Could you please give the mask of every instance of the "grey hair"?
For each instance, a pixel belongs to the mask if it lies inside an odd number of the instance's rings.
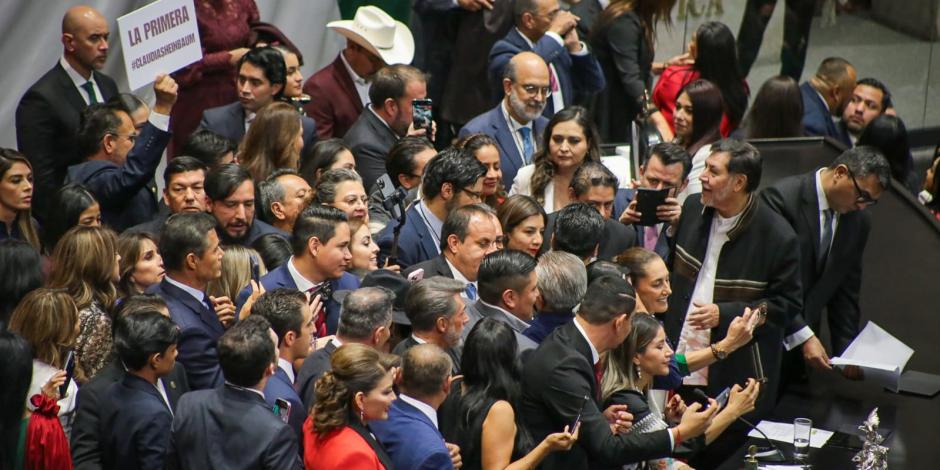
[[[356,181],[362,183],[362,179],[359,174],[353,170],[345,168],[338,168],[324,172],[317,183],[316,190],[316,197],[317,201],[323,204],[331,204],[335,202],[336,194],[336,189],[339,184],[348,181]]]
[[[258,216],[263,221],[270,224],[274,224],[275,218],[272,208],[273,202],[283,202],[286,194],[283,186],[277,180],[278,177],[285,175],[298,175],[296,170],[285,168],[274,170],[267,178],[258,184],[259,212]]]
[[[347,339],[361,340],[369,338],[377,328],[390,326],[392,319],[392,311],[395,295],[391,290],[381,287],[363,287],[352,291],[343,299],[337,334]]]
[[[585,267],[581,259],[570,253],[559,251],[550,251],[541,256],[536,268],[537,280],[537,285],[546,310],[557,311],[570,311],[582,301],[587,289],[587,275]]]
[[[836,158],[830,166],[831,170],[835,168],[839,165],[844,165],[857,177],[866,177],[872,174],[876,175],[880,184],[883,189],[887,189],[890,183],[891,173],[890,166],[886,158],[879,150],[874,147],[868,146],[858,146],[844,152]]]
[[[438,318],[443,317],[449,318],[455,313],[457,306],[454,296],[465,291],[465,283],[452,279],[439,276],[434,276],[420,281],[413,285],[409,291],[404,305],[406,314],[411,322],[414,331],[428,331],[434,328]]]

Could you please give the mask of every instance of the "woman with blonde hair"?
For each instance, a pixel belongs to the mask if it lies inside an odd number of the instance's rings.
[[[275,169],[282,168],[298,169],[300,156],[303,146],[303,130],[299,113],[292,105],[282,102],[274,102],[261,109],[249,128],[239,148],[237,160],[252,176],[255,182],[264,181]]]
[[[144,293],[150,286],[159,283],[163,278],[165,274],[162,258],[158,251],[156,239],[147,232],[124,232],[117,238],[117,250],[120,257],[120,265],[119,279],[117,287],[120,299],[125,299],[131,296]]]
[[[77,389],[75,381],[68,382],[64,396],[59,396],[59,387],[65,383],[65,365],[67,353],[75,344],[79,327],[79,315],[75,304],[68,292],[62,289],[39,288],[26,295],[14,311],[9,324],[9,330],[19,334],[29,343],[33,357],[33,369],[32,378],[26,399],[40,393],[55,399],[59,407],[58,415],[67,436],[69,433],[76,405]]]
[[[31,164],[22,153],[12,149],[0,148],[0,239],[12,238],[26,241],[38,251],[40,250],[40,242],[36,227],[36,223],[31,216],[31,208],[33,196],[33,176]]]
[[[116,236],[109,228],[78,226],[67,231],[56,246],[52,256],[52,269],[48,283],[49,287],[65,289],[72,298],[79,310],[80,332],[77,339],[75,352],[76,360],[75,376],[79,383],[85,383],[110,361],[112,342],[112,321],[109,314],[117,298],[117,291],[115,285],[119,278],[119,267],[120,257],[116,248]]]
[[[208,283],[206,291],[209,296],[216,298],[226,297],[234,302],[242,288],[249,285],[255,270],[258,279],[268,272],[260,256],[256,250],[239,245],[227,245],[222,247],[224,252],[222,260],[222,273],[220,277]]]

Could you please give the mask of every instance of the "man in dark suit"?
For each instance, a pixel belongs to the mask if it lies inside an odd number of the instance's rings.
[[[597,18],[604,9],[599,0],[583,0],[570,6],[569,11],[578,18],[577,25],[577,32],[580,38],[591,38],[591,30],[595,23]]]
[[[286,400],[290,405],[288,412],[288,423],[295,433],[299,443],[303,440],[302,430],[303,424],[307,417],[307,411],[295,389],[295,373],[293,364],[296,360],[305,358],[309,354],[311,338],[315,329],[314,314],[305,294],[293,289],[279,288],[264,292],[251,307],[251,313],[263,317],[268,320],[278,340],[278,351],[277,368],[268,381],[264,389],[265,400],[270,407],[275,408],[277,399]]]
[[[528,328],[522,333],[539,345],[543,341],[557,328],[571,322],[574,317],[574,309],[581,301],[586,291],[587,285],[586,267],[582,261],[574,255],[560,251],[552,251],[539,256],[536,272],[539,295],[536,306],[538,312]]]
[[[396,245],[394,232],[399,223],[391,221],[376,238],[384,259],[391,256],[393,247],[397,247],[396,262],[403,269],[435,257],[441,252],[441,229],[450,212],[459,207],[482,202],[481,195],[486,167],[475,158],[469,151],[450,148],[441,152],[426,165],[422,185],[422,199],[407,210],[404,225],[401,229]]]
[[[415,345],[428,343],[436,345],[447,353],[452,361],[452,374],[459,374],[460,364],[460,353],[459,346],[464,325],[469,321],[465,310],[466,302],[461,295],[465,289],[464,283],[440,276],[426,277],[412,286],[405,301],[405,310],[412,327],[412,334],[394,348],[393,354],[402,355]]]
[[[422,344],[411,348],[403,354],[398,397],[392,404],[386,420],[376,420],[369,426],[383,445],[396,468],[420,470],[441,470],[454,468],[450,452],[438,427],[437,410],[450,394],[452,363],[450,357],[436,345]]]
[[[450,213],[442,226],[441,235],[442,239],[441,244],[442,253],[436,257],[409,267],[403,274],[407,276],[420,269],[424,271],[424,277],[439,276],[458,280],[466,285],[463,297],[471,302],[478,300],[477,276],[480,265],[485,256],[497,250],[497,244],[502,234],[498,219],[491,208],[483,204],[472,204],[457,208]]]
[[[417,197],[418,189],[421,184],[425,169],[428,163],[438,153],[427,139],[419,137],[406,137],[401,139],[390,149],[386,162],[386,175],[392,182],[393,187],[405,189],[404,207],[409,207]],[[384,227],[394,218],[393,213],[384,207],[383,202],[386,198],[383,194],[383,189],[378,183],[369,190],[369,219],[370,223],[380,224]]]
[[[259,47],[250,50],[242,56],[237,65],[237,84],[239,100],[233,103],[204,110],[199,129],[208,129],[235,142],[240,142],[261,108],[273,102],[282,100],[286,78],[286,68],[282,52],[270,47]],[[304,146],[312,146],[316,141],[316,122],[312,119],[303,115],[302,120]]]
[[[348,249],[351,236],[345,213],[330,206],[315,204],[305,209],[297,219],[291,241],[293,256],[286,262],[260,279],[261,286],[266,290],[284,287],[306,293],[312,298],[319,296],[322,309],[317,316],[317,336],[322,337],[336,332],[339,319],[340,306],[333,298],[334,291],[359,288],[359,282],[356,277],[346,272],[351,256]],[[240,292],[236,305],[239,312],[252,292],[251,284]]]
[[[506,249],[487,254],[480,265],[478,276],[479,300],[467,306],[468,322],[464,329],[464,340],[475,324],[485,318],[490,318],[505,323],[513,329],[517,342],[519,356],[528,355],[538,344],[522,334],[529,326],[534,314],[535,305],[539,296],[539,291],[537,286],[536,259],[526,253]]]
[[[788,351],[798,348],[803,354],[791,353],[787,359],[785,367],[801,357],[810,366],[817,369],[831,369],[827,352],[819,338],[823,309],[827,312],[831,342],[830,351],[835,355],[841,354],[859,332],[860,312],[858,301],[862,274],[862,259],[871,224],[870,217],[865,208],[876,203],[890,183],[890,169],[888,163],[878,151],[870,147],[857,147],[844,152],[828,167],[806,174],[782,179],[763,191],[761,200],[784,218],[798,235],[801,259],[800,266],[803,290],[803,310],[792,319],[785,331],[784,345]],[[795,366],[791,373],[798,374],[801,368]],[[851,375],[858,371],[846,369]]]
[[[635,246],[641,246],[656,253],[664,260],[668,260],[671,253],[669,230],[678,223],[681,216],[681,205],[675,195],[680,193],[686,188],[691,167],[691,158],[684,148],[674,143],[662,143],[652,147],[648,160],[639,168],[640,178],[637,189],[661,190],[670,187],[670,195],[666,198],[665,203],[657,208],[657,219],[664,221],[652,226],[638,226],[642,214],[636,210],[636,189],[626,190],[627,207],[620,215],[620,221],[633,229],[635,233]]]
[[[163,199],[165,206],[153,219],[129,228],[127,232],[146,232],[158,238],[168,217],[173,214],[186,212],[191,213],[204,213],[207,209],[207,200],[204,188],[205,179],[208,169],[206,165],[195,158],[187,156],[177,156],[167,163],[163,176],[164,180]]]
[[[717,361],[708,367],[696,371],[684,379],[685,386],[704,387],[709,396],[715,396],[727,387],[744,382],[756,373],[750,349],[757,348],[761,355],[763,372],[771,383],[779,383],[784,330],[801,309],[803,295],[800,287],[799,242],[793,230],[781,216],[762,203],[755,192],[760,183],[762,161],[759,152],[752,145],[728,138],[713,144],[701,177],[703,193],[686,198],[675,237],[675,249],[670,264],[672,293],[664,323],[665,332],[679,353],[710,348]],[[743,314],[746,308],[766,304],[766,313],[759,320],[752,347],[730,352],[721,349],[715,342],[726,336],[732,321]],[[758,419],[774,408],[776,392],[773,387],[767,387],[757,400],[754,415]],[[744,438],[743,426],[732,425],[719,439],[734,443]]]
[[[173,414],[168,395],[160,379],[173,371],[177,354],[176,347],[181,333],[173,321],[156,310],[121,316],[114,323],[114,347],[121,362],[128,370],[123,378],[109,387],[101,404],[101,417],[99,430],[102,468],[107,469],[127,468],[164,468]]]
[[[233,162],[212,169],[205,178],[205,193],[207,197],[209,211],[218,223],[217,229],[218,235],[223,244],[236,244],[248,247],[262,236],[272,233],[278,234],[287,239],[291,235],[255,218],[255,185],[250,173],[243,167]]]
[[[598,258],[599,246],[605,235],[605,230],[609,227],[602,216],[593,208],[586,203],[575,202],[550,215],[546,228],[546,234],[551,229],[548,245],[551,250],[570,253],[578,257],[586,265]],[[625,234],[633,235],[626,227],[621,224],[620,230]]]
[[[310,204],[314,194],[310,184],[293,169],[287,168],[280,168],[275,170],[264,180],[259,182],[257,194],[259,200],[258,217],[275,228],[286,233],[291,233],[296,219],[304,208]]]
[[[122,231],[130,227],[150,220],[157,212],[157,203],[148,186],[153,177],[170,137],[168,132],[169,114],[176,99],[177,83],[168,75],[157,76],[153,87],[157,100],[149,119],[138,133],[129,114],[120,108],[105,104],[93,104],[82,112],[82,122],[77,135],[77,146],[86,161],[69,167],[65,182],[82,184],[94,195],[101,208],[103,223],[118,231]]]
[[[181,399],[174,416],[167,460],[167,469],[218,468],[245,470],[262,468],[279,469],[302,469],[297,437],[265,402],[263,391],[276,366],[276,339],[267,320],[257,315],[251,315],[231,328],[219,341],[219,358],[226,380],[224,385],[214,389],[191,392]]]
[[[87,6],[74,6],[66,12],[62,24],[63,55],[55,65],[27,90],[17,106],[15,118],[16,124],[17,147],[30,161],[34,177],[34,190],[33,215],[42,220],[48,212],[47,203],[65,179],[67,167],[81,162],[75,138],[79,128],[81,111],[90,104],[103,103],[119,93],[113,78],[99,72],[107,60],[109,31],[108,22],[97,10]]]
[[[856,84],[856,70],[846,59],[831,57],[826,59],[821,63],[814,76],[800,86],[802,97],[804,112],[802,120],[805,134],[811,136],[828,136],[850,147],[852,143],[845,129],[838,125],[835,120],[842,117],[844,109],[852,97],[852,93]]]
[[[508,62],[502,82],[502,88],[505,98],[494,108],[473,118],[460,130],[459,137],[480,133],[488,135],[496,140],[500,150],[500,161],[504,188],[510,188],[519,169],[531,163],[542,134],[548,122],[542,114],[550,96],[551,84],[549,69],[544,60],[533,52],[523,52],[515,56]]]
[[[496,102],[502,98],[502,81],[506,67],[511,58],[520,52],[531,51],[539,55],[549,66],[551,93],[543,113],[546,119],[573,103],[576,95],[586,96],[601,90],[607,85],[599,63],[580,39],[576,27],[577,17],[571,13],[560,9],[559,0],[517,0],[514,5],[515,28],[493,46],[489,58],[489,74],[491,91],[496,94]]]
[[[385,162],[389,150],[400,138],[407,135],[422,136],[429,135],[433,138],[433,122],[432,129],[415,129],[413,125],[413,100],[426,98],[427,94],[426,86],[427,78],[423,71],[408,65],[393,65],[381,68],[374,76],[369,89],[370,103],[342,139],[349,146],[355,158],[357,172],[362,176],[364,187],[371,188],[386,171]]]
[[[126,373],[125,365],[116,358],[97,373],[93,379],[79,388],[77,399],[78,403],[70,437],[70,447],[74,468],[80,470],[100,470],[102,466],[100,442],[100,418],[106,394],[112,385],[121,381]],[[165,392],[171,410],[175,408],[181,396],[190,390],[185,369],[179,362],[175,362],[172,372],[160,378],[162,388]],[[156,310],[169,317],[166,303],[159,297],[152,295],[137,295],[124,300],[117,313],[118,316],[132,315],[136,313]]]
[[[181,334],[178,346],[178,360],[185,366],[190,387],[194,390],[218,387],[223,383],[223,375],[218,362],[217,343],[224,331],[224,325],[234,321],[234,309],[229,302],[215,302],[205,292],[207,284],[221,275],[221,262],[223,254],[215,228],[215,221],[210,215],[202,213],[184,213],[174,215],[167,220],[159,244],[159,250],[163,257],[166,274],[162,281],[147,291],[166,300],[171,317],[180,328]]]
[[[410,285],[406,280],[397,274],[383,269],[372,272],[363,279],[363,287],[354,290],[337,292],[346,294],[342,302],[342,309],[336,336],[324,347],[310,354],[304,362],[294,383],[306,409],[311,409],[315,400],[315,383],[325,373],[332,370],[330,360],[337,348],[344,344],[357,343],[366,345],[378,350],[383,350],[391,334],[393,302],[404,304],[404,295],[399,302],[397,295],[393,295],[387,290],[374,287],[377,276],[383,278],[398,277],[399,292],[406,293]]]
[[[549,434],[559,432],[580,418],[580,437],[570,451],[552,453],[541,463],[544,469],[596,468],[603,466],[615,466],[668,456],[680,442],[697,437],[704,432],[718,408],[713,400],[708,410],[699,411],[701,404],[691,404],[677,427],[648,433],[612,434],[610,425],[602,412],[600,385],[602,370],[600,356],[622,343],[630,333],[632,313],[635,307],[635,291],[624,279],[611,276],[603,276],[590,284],[574,320],[557,329],[543,341],[524,367],[522,381],[523,394],[520,413],[535,441],[540,441]]]

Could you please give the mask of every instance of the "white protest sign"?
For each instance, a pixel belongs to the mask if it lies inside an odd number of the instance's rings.
[[[129,88],[133,90],[152,82],[159,73],[172,73],[202,58],[202,53],[193,0],[158,0],[144,7],[117,18]]]

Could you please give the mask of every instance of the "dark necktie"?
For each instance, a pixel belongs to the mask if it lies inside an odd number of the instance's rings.
[[[594,366],[594,373],[596,385],[596,395],[599,400],[601,393],[601,384],[604,372],[603,365],[603,361],[599,360]]]
[[[89,80],[80,86],[87,94],[89,97],[89,104],[97,104],[98,102],[96,94],[94,90],[94,86],[93,82]]]
[[[833,236],[832,223],[834,215],[832,209],[828,209],[824,211],[824,220],[822,230],[822,237],[818,251],[817,266],[817,271],[821,271],[825,266]]]

